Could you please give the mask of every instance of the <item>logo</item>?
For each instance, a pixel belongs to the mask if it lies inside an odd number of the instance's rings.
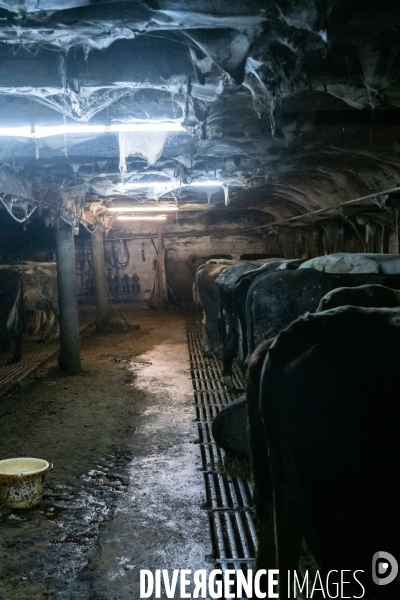
[[[398,563],[394,556],[387,552],[381,551],[375,553],[372,560],[372,577],[375,584],[380,585],[386,585],[394,581],[398,573]]]

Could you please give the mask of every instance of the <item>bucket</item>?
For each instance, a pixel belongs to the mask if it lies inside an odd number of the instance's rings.
[[[41,502],[44,485],[45,472],[53,467],[47,461],[40,459],[24,457],[2,460],[0,462],[0,505],[16,509],[30,508],[35,506]]]

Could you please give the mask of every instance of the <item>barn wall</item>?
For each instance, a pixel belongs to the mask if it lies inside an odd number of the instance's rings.
[[[273,236],[277,241],[276,247],[278,251],[282,249],[286,258],[308,258],[338,252],[361,253],[369,252],[376,253],[388,253],[395,254],[399,253],[399,230],[397,222],[395,218],[383,224],[370,221],[358,223],[354,220],[352,223],[337,221],[327,221],[311,228],[299,227],[288,228]]]
[[[192,286],[197,268],[213,255],[230,255],[234,259],[238,259],[242,253],[266,253],[266,243],[262,238],[248,235],[230,235],[226,234],[220,237],[218,235],[197,237],[193,236],[184,238],[166,237],[165,239],[167,280],[179,304],[187,305],[192,302]]]
[[[274,253],[276,244],[255,232],[244,234],[238,233],[253,227],[258,223],[251,216],[238,218],[210,220],[210,215],[199,213],[176,217],[170,217],[162,227],[163,240],[165,251],[167,281],[179,305],[186,306],[192,305],[192,287],[196,270],[202,264],[211,257],[220,256],[237,259],[243,254],[253,253],[258,254]],[[113,289],[114,301],[140,302],[149,299],[154,279],[157,255],[159,224],[144,221],[128,223],[123,227],[116,221],[114,229],[106,235],[105,242],[106,267],[109,284]],[[91,267],[91,257],[90,238],[76,239],[76,258],[79,299],[82,303],[92,301],[94,291]],[[138,277],[140,290],[128,290],[132,284],[132,277]],[[115,280],[119,277],[119,285]]]
[[[108,256],[108,264],[111,265],[115,264],[114,259],[113,246],[117,261],[119,261],[120,269],[119,271],[121,276],[127,275],[129,277],[138,276],[140,289],[135,296],[135,300],[143,300],[149,298],[154,279],[154,275],[157,256],[156,250],[157,246],[157,235],[153,238],[122,239],[106,243],[106,259]],[[116,239],[118,234],[115,234]]]
[[[237,233],[255,225],[249,218],[210,223],[206,214],[196,214],[183,217],[180,214],[179,219],[170,218],[163,227],[163,240],[165,251],[167,281],[178,303],[185,306],[192,304],[192,287],[196,269],[210,257],[223,255],[235,259],[246,253],[269,253],[268,245],[263,237],[257,233],[241,234]],[[144,222],[120,231],[114,230],[113,234],[115,238],[122,236],[135,238],[124,240],[130,255],[129,263],[123,272],[131,276],[134,272],[139,276],[141,289],[136,300],[145,300],[149,298],[154,278],[155,261],[157,256],[155,247],[158,249],[158,227],[152,223]]]
[[[390,211],[379,211],[371,219],[357,214],[345,220],[320,221],[312,225],[274,228],[273,232],[267,229],[248,231],[260,225],[259,215],[246,211],[230,211],[228,215],[217,211],[187,213],[171,216],[163,226],[167,280],[179,304],[190,305],[192,301],[192,285],[196,269],[209,258],[219,254],[237,259],[244,253],[261,253],[290,258],[307,258],[337,252],[358,252],[399,253],[399,227],[398,208]],[[158,242],[158,225],[150,222],[127,223],[115,222],[116,227],[106,237],[106,261],[110,287],[114,276],[119,275],[120,286],[114,299],[122,302],[143,301],[149,298],[154,279]],[[53,245],[53,231],[45,226],[41,220],[34,222],[26,230],[1,214],[0,223],[5,225],[0,228],[0,262],[4,264],[18,260],[54,260]],[[85,302],[93,301],[94,288],[91,267],[90,235],[82,229],[82,234],[76,238],[77,281],[80,301]],[[130,285],[122,289],[128,279]]]

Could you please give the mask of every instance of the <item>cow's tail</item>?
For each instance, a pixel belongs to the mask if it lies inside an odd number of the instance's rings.
[[[199,298],[198,298],[196,282],[196,278],[195,278],[193,283],[192,288],[193,301],[196,307],[199,307]]]

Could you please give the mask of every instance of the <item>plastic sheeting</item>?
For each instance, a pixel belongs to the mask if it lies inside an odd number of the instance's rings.
[[[154,165],[160,157],[168,138],[169,132],[118,132],[118,139],[120,156],[119,167],[122,177],[127,173],[126,158],[130,156],[139,156],[148,161],[149,165]]]

